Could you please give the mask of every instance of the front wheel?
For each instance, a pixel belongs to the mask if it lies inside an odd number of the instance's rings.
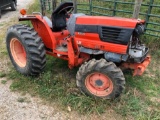
[[[124,89],[125,84],[125,80],[124,76],[122,72],[114,63],[110,62],[108,62],[104,59],[98,60],[93,59],[89,61],[89,62],[82,65],[77,73],[76,80],[77,78],[77,85],[84,94],[96,97],[107,99],[114,99],[120,95]]]
[[[41,39],[38,35],[39,34],[32,29],[34,28],[31,28],[25,25],[16,25],[12,26],[8,29],[6,39],[6,43],[9,56],[13,65],[17,71],[24,75],[37,75],[40,73],[41,73],[45,66],[46,61],[46,57],[45,48],[43,43]]]

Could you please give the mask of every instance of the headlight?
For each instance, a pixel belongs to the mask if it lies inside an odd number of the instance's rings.
[[[134,31],[134,34],[137,36],[139,36],[144,33],[145,26],[143,25],[137,25]]]

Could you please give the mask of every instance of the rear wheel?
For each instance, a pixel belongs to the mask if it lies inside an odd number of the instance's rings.
[[[11,9],[12,11],[16,11],[17,7],[15,2],[13,1],[11,4]]]
[[[14,60],[17,64],[17,65],[21,67],[25,67],[27,62],[26,56],[26,52],[25,49],[22,44],[18,38],[15,37],[11,39],[10,44],[10,49],[12,56]]]
[[[0,10],[0,19],[1,17],[1,8]]]
[[[19,72],[25,75],[37,75],[42,72],[46,62],[46,56],[44,45],[42,42],[41,38],[38,35],[33,29],[27,26],[23,25],[15,25],[11,27],[8,30],[6,38],[7,49],[12,63],[18,72]]]
[[[84,93],[91,96],[96,97],[108,99],[113,99],[117,97],[121,94],[125,87],[125,80],[124,76],[122,72],[114,63],[110,62],[108,62],[105,60],[104,59],[98,60],[92,59],[94,60],[90,60],[89,62],[82,65],[77,73],[76,80],[77,78],[77,85],[83,93]]]

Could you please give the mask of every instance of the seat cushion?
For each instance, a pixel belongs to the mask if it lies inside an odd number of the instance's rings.
[[[52,27],[53,31],[61,31],[61,30],[66,28],[66,15],[62,13],[63,14],[54,14],[52,17]]]

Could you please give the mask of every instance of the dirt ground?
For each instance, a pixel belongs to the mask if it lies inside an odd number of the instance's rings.
[[[86,116],[80,115],[76,112],[70,111],[67,112],[67,108],[63,111],[55,104],[53,102],[51,106],[50,104],[45,102],[39,98],[38,97],[34,97],[28,94],[24,95],[19,92],[14,92],[10,90],[10,85],[12,84],[12,80],[8,80],[5,78],[0,78],[0,120],[90,120],[98,120],[96,119],[102,120],[106,120],[106,118],[110,120],[119,120],[120,118],[119,116],[115,115],[113,110],[108,110],[108,113],[106,113],[102,116],[94,115],[90,115]],[[2,12],[2,17],[0,20],[0,30],[6,26],[8,22],[11,22],[11,19],[19,16],[19,11],[21,8],[25,8],[30,4],[32,4],[33,0],[18,0],[18,10],[16,11],[10,11],[9,9]],[[2,64],[0,60],[0,69],[2,69],[7,66],[7,62],[10,60],[7,60],[4,62]]]
[[[68,116],[67,116],[62,112],[57,111],[54,107],[50,107],[49,105],[46,105],[38,98],[31,97],[30,95],[26,95],[24,96],[19,93],[11,92],[9,88],[11,84],[11,81],[9,81],[5,84],[1,84],[3,83],[1,82],[5,80],[5,78],[1,79],[0,80],[0,90],[0,120],[40,120],[44,119],[51,120],[62,120],[67,119]]]

